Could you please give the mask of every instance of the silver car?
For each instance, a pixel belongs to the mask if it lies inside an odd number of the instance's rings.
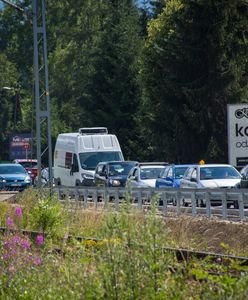
[[[202,189],[206,189],[211,188],[209,189],[220,188],[231,188],[236,187],[240,184],[241,178],[240,174],[233,166],[226,164],[204,164],[202,165],[195,165],[188,168],[185,173],[181,181],[180,186],[181,188]],[[220,199],[211,199],[211,203],[218,205],[222,203]],[[202,199],[197,199],[198,205],[202,206],[206,205]],[[187,199],[184,199],[187,204]]]
[[[169,163],[157,162],[148,162],[146,163],[139,163],[138,165],[131,169],[128,175],[127,181],[127,185],[133,187],[151,187],[155,188],[155,186],[156,180],[168,164]]]

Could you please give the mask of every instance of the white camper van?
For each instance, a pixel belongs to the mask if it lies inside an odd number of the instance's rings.
[[[56,185],[73,186],[77,186],[81,185],[85,186],[89,186],[93,185],[93,180],[96,166],[99,162],[106,161],[124,161],[123,155],[118,141],[116,136],[108,133],[107,127],[94,127],[92,128],[80,128],[78,133],[67,133],[59,134],[56,142],[54,154],[54,179]]]

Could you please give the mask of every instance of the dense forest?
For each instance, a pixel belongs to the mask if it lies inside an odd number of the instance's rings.
[[[244,0],[155,0],[151,1],[113,0],[61,0],[59,1],[47,1],[46,10],[48,48],[50,99],[51,99],[52,139],[54,145],[58,133],[76,131],[81,127],[96,126],[106,126],[110,132],[117,135],[126,159],[133,159],[141,161],[167,161],[177,163],[190,163],[203,159],[207,162],[227,162],[227,103],[248,102],[248,2]],[[6,5],[0,11],[0,145],[0,160],[8,159],[9,134],[13,132],[35,132],[34,78],[33,73],[33,36],[32,19]],[[27,10],[31,10],[31,0],[13,1]]]

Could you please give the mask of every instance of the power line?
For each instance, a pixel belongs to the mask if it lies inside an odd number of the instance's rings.
[[[19,11],[24,13],[25,11],[23,8],[7,0],[0,0],[1,1],[6,4]]]

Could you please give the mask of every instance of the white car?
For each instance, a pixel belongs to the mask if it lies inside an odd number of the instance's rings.
[[[132,187],[150,187],[155,188],[155,186],[156,180],[168,164],[169,163],[157,162],[149,162],[145,163],[140,163],[136,166],[131,169],[128,175],[127,181],[127,185],[131,186]]]
[[[183,188],[200,189],[209,188],[213,189],[214,188],[232,188],[236,187],[240,184],[241,178],[240,174],[233,166],[226,164],[205,164],[201,165],[194,165],[188,168],[185,173],[181,180],[180,187]],[[221,204],[221,200],[211,199],[211,203]],[[206,203],[199,203],[200,206]]]

